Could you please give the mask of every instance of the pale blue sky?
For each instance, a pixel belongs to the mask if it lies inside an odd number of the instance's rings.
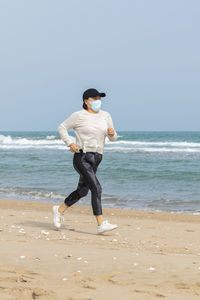
[[[179,0],[137,0],[83,0],[0,0],[0,101],[1,105],[0,116],[0,130],[57,130],[57,126],[73,112],[82,109],[82,94],[85,89],[92,87],[106,93],[107,97],[103,98],[102,109],[111,113],[116,130],[200,130],[200,42],[199,38],[200,18],[200,2],[193,0],[189,1]]]

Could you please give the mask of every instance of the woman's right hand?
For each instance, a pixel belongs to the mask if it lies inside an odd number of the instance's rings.
[[[78,145],[74,143],[70,144],[70,150],[71,152],[75,152],[79,150]]]

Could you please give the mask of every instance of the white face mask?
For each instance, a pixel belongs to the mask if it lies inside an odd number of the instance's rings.
[[[101,100],[96,100],[94,101],[89,101],[89,103],[90,103],[92,107],[91,107],[94,111],[98,111],[100,109],[101,105]]]

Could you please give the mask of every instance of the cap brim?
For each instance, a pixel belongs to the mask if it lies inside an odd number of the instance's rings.
[[[105,97],[107,95],[104,93],[99,93],[100,98],[101,97]]]

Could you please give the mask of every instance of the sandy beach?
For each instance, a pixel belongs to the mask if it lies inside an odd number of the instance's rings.
[[[17,299],[87,300],[138,299],[142,300],[163,298],[177,300],[200,299],[200,250],[199,235],[200,215],[147,211],[103,208],[104,217],[113,223],[118,224],[119,228],[100,235],[96,233],[97,226],[91,207],[74,205],[66,212],[61,230],[55,230],[52,221],[52,203],[33,202],[1,199],[0,204],[0,239],[1,243],[0,254],[0,300]]]

